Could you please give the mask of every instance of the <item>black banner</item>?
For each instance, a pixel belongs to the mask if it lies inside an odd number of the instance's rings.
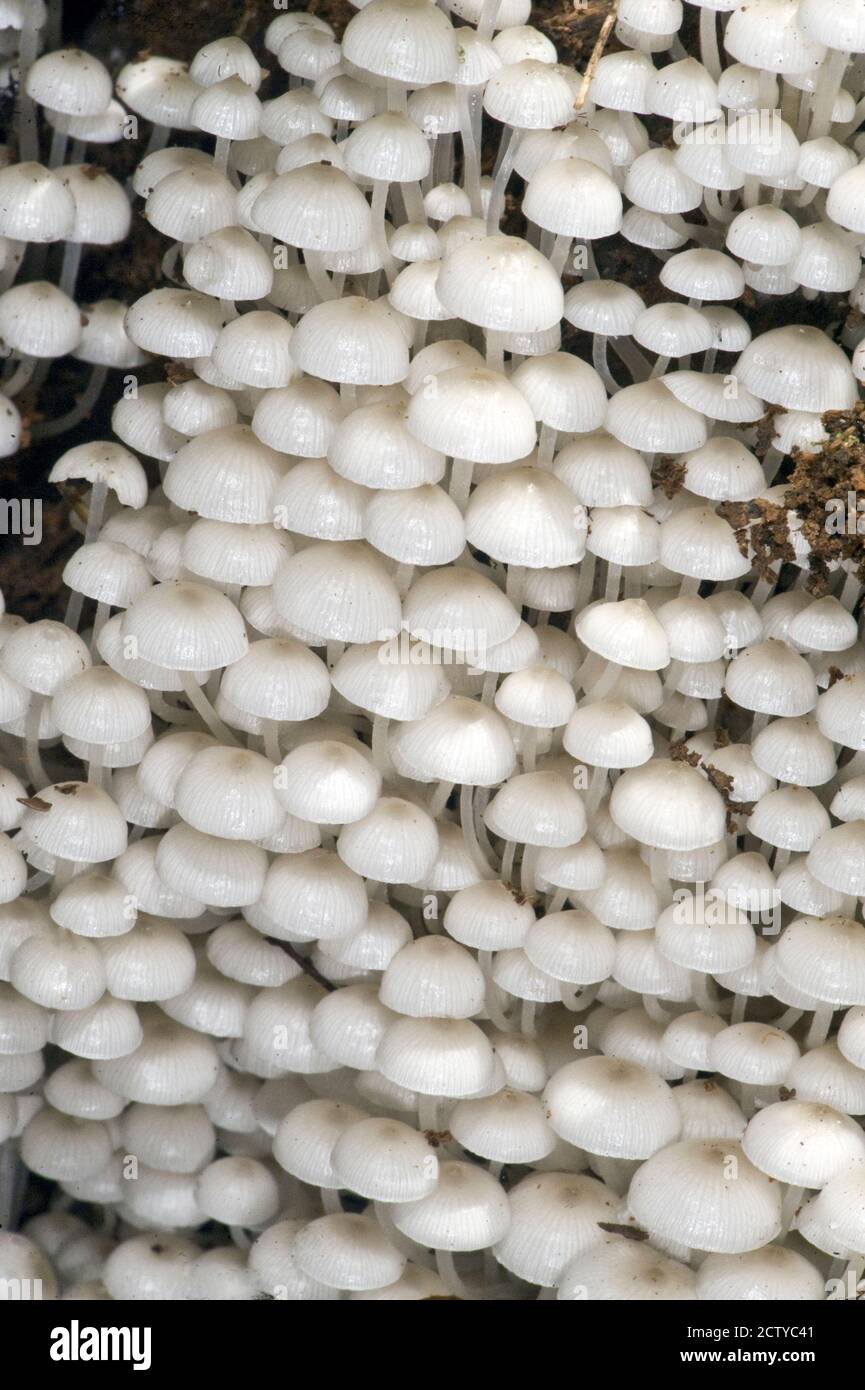
[[[139,1377],[194,1371],[198,1388],[211,1373],[223,1384],[234,1373],[271,1375],[279,1366],[287,1377],[301,1355],[305,1379],[315,1375],[316,1338],[321,1333],[321,1372],[332,1380],[342,1364],[355,1375],[366,1353],[376,1365],[384,1348],[368,1340],[370,1332],[406,1337],[405,1314],[370,1324],[370,1310],[340,1313],[331,1302],[301,1309],[268,1301],[214,1306],[205,1303],[23,1302],[0,1310],[8,1352],[14,1338],[21,1338],[21,1363],[32,1377],[51,1382],[125,1372]],[[757,1366],[768,1372],[802,1369],[820,1374],[854,1366],[863,1330],[853,1300],[834,1298],[825,1302],[658,1303],[646,1302],[597,1303],[552,1313],[554,1324],[520,1324],[524,1332],[552,1331],[557,1338],[555,1355],[547,1343],[548,1368],[567,1366],[569,1345],[575,1366],[607,1367],[619,1381],[623,1372],[664,1375],[674,1369],[699,1379],[706,1370]],[[430,1310],[434,1332],[460,1336],[460,1380],[470,1370],[489,1379],[490,1360],[513,1355],[509,1339],[488,1340],[497,1317],[489,1306],[469,1314],[481,1323],[463,1323],[464,1312],[450,1325],[445,1310]],[[476,1357],[476,1364],[467,1369],[465,1355]],[[439,1373],[449,1374],[443,1359]]]

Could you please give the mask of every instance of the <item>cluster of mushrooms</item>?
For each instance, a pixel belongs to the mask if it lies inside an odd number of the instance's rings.
[[[862,555],[812,567],[814,541],[785,497],[792,453],[829,447],[826,412],[855,412],[864,357],[855,313],[833,335],[808,324],[808,304],[829,291],[865,311],[864,0],[619,0],[610,44],[576,73],[530,20],[529,0],[370,0],[337,37],[318,16],[277,10],[266,35],[268,73],[239,37],[205,44],[190,65],[144,54],[112,77],[95,56],[45,45],[42,0],[0,0],[3,61],[19,73],[19,146],[0,170],[1,452],[20,444],[20,393],[50,384],[51,361],[73,353],[91,372],[74,412],[32,426],[49,437],[86,418],[113,373],[113,434],[62,451],[51,479],[83,490],[66,621],[0,622],[0,1062],[0,1277],[64,1299],[701,1300],[856,1298],[865,1260],[865,654],[859,639]],[[165,239],[163,282],[132,304],[75,301],[80,251],[127,237],[131,203]],[[597,269],[623,246],[658,264],[653,300]],[[128,189],[97,167],[100,147],[138,132],[143,154]],[[755,338],[739,308],[776,296],[798,310]],[[782,518],[780,559],[758,565],[752,531],[770,508]],[[45,1210],[22,1221],[25,1189],[37,1183]],[[138,380],[161,357],[165,380]]]

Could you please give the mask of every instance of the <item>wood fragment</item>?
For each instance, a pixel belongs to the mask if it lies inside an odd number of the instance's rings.
[[[648,1232],[638,1227],[622,1224],[607,1222],[597,1222],[599,1228],[607,1233],[618,1235],[630,1240],[641,1242],[649,1239]]]
[[[599,32],[595,45],[584,73],[579,91],[573,107],[577,111],[581,111],[585,103],[592,80],[616,21],[618,9],[618,0],[614,0],[611,10],[605,19]]]

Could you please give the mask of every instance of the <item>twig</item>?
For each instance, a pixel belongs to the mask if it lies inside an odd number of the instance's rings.
[[[304,956],[289,943],[280,939],[277,944],[298,964],[303,972],[328,991],[332,992],[336,989],[336,985],[320,972],[308,958]]]
[[[600,30],[588,64],[585,70],[577,97],[574,103],[574,109],[580,111],[585,103],[591,83],[599,62],[602,57],[617,17],[619,0],[613,0],[613,5]]]

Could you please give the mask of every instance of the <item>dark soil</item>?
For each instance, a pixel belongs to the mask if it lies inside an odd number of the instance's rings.
[[[802,520],[804,534],[812,549],[812,588],[817,589],[831,562],[852,561],[859,579],[865,582],[865,514],[859,513],[856,506],[857,499],[865,496],[865,405],[860,401],[851,410],[829,412],[823,417],[829,440],[818,455],[797,451],[793,455],[794,467],[788,483],[786,502]],[[844,508],[840,517],[834,508],[839,501]]]

